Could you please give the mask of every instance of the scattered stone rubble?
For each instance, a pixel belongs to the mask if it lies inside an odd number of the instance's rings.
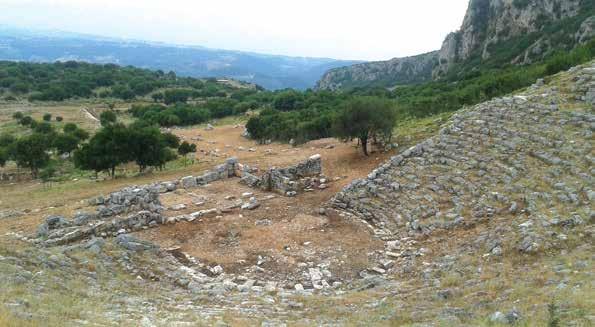
[[[257,187],[265,191],[270,191],[279,193],[288,196],[293,196],[303,190],[311,190],[322,185],[321,179],[315,178],[309,178],[315,176],[319,176],[322,172],[321,156],[317,154],[312,156],[306,161],[290,167],[282,168],[271,168],[260,177],[252,174],[251,167],[243,166],[241,178],[241,182],[251,187]]]
[[[157,226],[157,225],[166,223],[165,218],[158,213],[147,211],[141,211],[122,218],[116,217],[108,219],[98,220],[89,220],[84,224],[75,224],[76,216],[74,221],[70,221],[60,216],[50,216],[46,220],[38,229],[37,240],[47,246],[60,245],[67,244],[95,236],[100,237],[117,236],[117,235]]]
[[[595,106],[595,67],[589,67],[583,69],[579,71],[577,75],[573,78],[574,84],[571,91],[577,93],[577,100],[583,101]],[[577,67],[572,69],[578,69]]]

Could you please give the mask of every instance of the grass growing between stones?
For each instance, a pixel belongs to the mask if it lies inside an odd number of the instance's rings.
[[[418,143],[423,140],[436,134],[440,129],[449,119],[454,113],[442,113],[423,118],[414,118],[398,121],[396,127],[395,125],[393,140],[399,144],[399,150],[403,150]]]

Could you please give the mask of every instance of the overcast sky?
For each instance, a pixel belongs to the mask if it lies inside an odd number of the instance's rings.
[[[459,28],[465,13],[468,0],[264,0],[0,0],[0,24],[19,27],[60,30],[114,37],[129,38],[180,44],[201,45],[206,47],[298,56],[328,57],[342,59],[380,60],[417,54],[438,49],[446,34]]]

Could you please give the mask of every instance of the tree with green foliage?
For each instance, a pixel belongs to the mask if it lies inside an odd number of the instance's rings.
[[[96,178],[99,172],[105,171],[109,171],[110,167],[106,161],[99,161],[103,158],[99,152],[99,147],[88,144],[84,144],[83,146],[74,152],[73,156],[73,160],[76,167],[83,170],[91,170],[95,172]]]
[[[282,111],[286,111],[297,110],[303,106],[303,98],[302,94],[297,91],[293,90],[287,90],[283,91],[276,95],[273,101],[273,108]]]
[[[47,136],[39,133],[34,133],[32,134],[21,138],[17,140],[14,146],[14,159],[19,167],[24,167],[30,169],[33,177],[36,178],[40,169],[44,167],[48,164],[50,158],[47,152],[48,148],[47,140]]]
[[[30,116],[25,116],[20,119],[19,122],[22,126],[30,126],[35,122],[33,118]]]
[[[90,135],[86,130],[79,128],[76,129],[76,130],[71,133],[69,133],[76,137],[81,141],[83,141],[89,139]]]
[[[56,122],[62,122],[63,121],[63,117],[61,116],[56,116],[55,118]]]
[[[37,124],[34,128],[34,132],[47,135],[55,133],[54,127],[49,123],[49,122],[45,121]]]
[[[392,130],[396,122],[396,116],[393,105],[389,100],[375,97],[356,97],[345,104],[345,105],[337,114],[333,123],[333,129],[336,136],[344,140],[358,139],[361,145],[364,155],[368,156],[368,141],[372,138],[379,136],[390,138],[392,135]]]
[[[196,144],[192,144],[185,141],[183,142],[182,142],[178,148],[178,153],[182,156],[184,156],[190,153],[196,152],[197,149]]]
[[[5,148],[7,148],[15,143],[16,139],[13,135],[6,133],[2,133],[4,134],[0,134],[0,147]]]
[[[194,153],[198,150],[197,149],[196,144],[192,144],[185,141],[180,144],[180,145],[177,150],[178,154],[182,156],[184,166],[188,166],[189,161],[192,162],[195,160],[192,158],[188,158],[187,154]]]
[[[116,123],[117,119],[116,113],[114,111],[110,110],[106,111],[105,111],[100,114],[100,122],[102,126],[106,126],[111,124]]]
[[[126,100],[132,99],[136,96],[144,96],[159,88],[178,89],[187,89],[190,96],[195,94],[206,97],[214,96],[226,97],[228,89],[232,95],[238,88],[219,86],[216,81],[204,82],[198,79],[187,77],[179,77],[172,73],[166,73],[131,67],[121,67],[111,64],[102,65],[77,62],[35,63],[2,61],[0,65],[0,91],[9,91],[15,94],[29,94],[29,101],[60,101],[73,98],[88,98],[96,96],[103,99],[111,97]],[[15,100],[17,99],[10,95],[5,98]],[[161,100],[160,95],[156,95],[154,99]]]
[[[18,94],[24,94],[30,91],[30,86],[28,83],[24,82],[18,82],[14,84],[10,87],[10,89],[11,91]]]
[[[8,150],[2,147],[0,147],[0,167],[4,167],[5,166],[9,159],[9,157]]]
[[[86,130],[79,128],[76,124],[72,123],[68,123],[64,125],[63,130],[64,134],[69,134],[75,136],[79,141],[83,141],[88,139],[90,137],[89,133]]]
[[[250,118],[246,124],[246,129],[250,135],[251,138],[258,141],[262,143],[267,136],[266,125],[265,126],[263,115],[259,115]]]
[[[85,170],[92,170],[96,172],[106,171],[113,179],[115,176],[115,170],[118,165],[129,162],[133,159],[130,147],[130,135],[126,126],[117,123],[108,125],[99,130],[84,146],[74,152],[74,162],[76,167]]]
[[[155,103],[159,103],[159,102],[163,101],[164,97],[164,94],[162,92],[152,93],[151,97]]]
[[[50,122],[52,118],[52,115],[49,113],[45,113],[43,116],[43,120],[46,122]]]
[[[22,112],[18,111],[16,112],[12,115],[13,119],[17,120],[15,121],[21,121],[19,120],[23,119],[24,115]]]
[[[130,100],[134,98],[135,96],[134,92],[131,89],[128,85],[119,84],[112,87],[112,93],[114,97],[120,98],[124,100]]]
[[[70,154],[77,149],[80,142],[79,138],[72,134],[64,133],[55,136],[53,140],[53,146],[57,151],[57,153],[61,155],[66,154]]]
[[[78,128],[78,126],[76,124],[72,123],[66,123],[63,127],[63,132],[66,133],[71,133],[77,130]]]
[[[178,103],[178,104],[169,107],[157,104],[154,104],[146,106],[133,105],[129,111],[134,117],[146,122],[149,124],[157,124],[160,126],[182,126],[193,125],[203,123],[210,119],[211,115],[209,110],[200,106],[191,105]]]
[[[144,172],[147,167],[162,167],[166,162],[171,160],[176,157],[168,146],[168,144],[171,140],[170,138],[163,135],[157,127],[146,127],[142,128],[130,129],[129,147],[130,145],[130,153],[133,159],[139,167],[139,172]]]
[[[171,90],[166,90],[164,93],[164,101],[166,104],[185,103],[187,102],[189,97],[190,97],[190,90],[182,89],[173,89]]]
[[[162,136],[162,138],[166,145],[171,148],[178,148],[180,144],[180,138],[177,136],[171,133],[163,133]]]

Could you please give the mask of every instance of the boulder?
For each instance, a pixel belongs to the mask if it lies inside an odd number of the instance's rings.
[[[259,207],[261,205],[255,197],[251,197],[249,201],[250,202],[242,204],[241,209],[244,210],[253,210]]]
[[[55,216],[48,216],[43,224],[38,227],[37,236],[40,237],[48,237],[49,231],[62,228],[69,227],[73,224],[62,216],[53,215]]]
[[[195,177],[191,176],[186,176],[181,179],[180,182],[182,186],[182,187],[187,189],[189,188],[193,188],[197,186],[197,181]]]
[[[128,234],[121,234],[116,237],[115,243],[128,250],[133,251],[143,251],[157,249],[158,246],[150,242],[140,240]]]
[[[93,220],[95,220],[99,217],[95,214],[80,212],[74,216],[73,221],[75,225],[84,225],[88,223]]]
[[[170,208],[170,210],[177,211],[183,210],[187,208],[188,207],[184,204],[175,204],[177,205],[172,205]]]

